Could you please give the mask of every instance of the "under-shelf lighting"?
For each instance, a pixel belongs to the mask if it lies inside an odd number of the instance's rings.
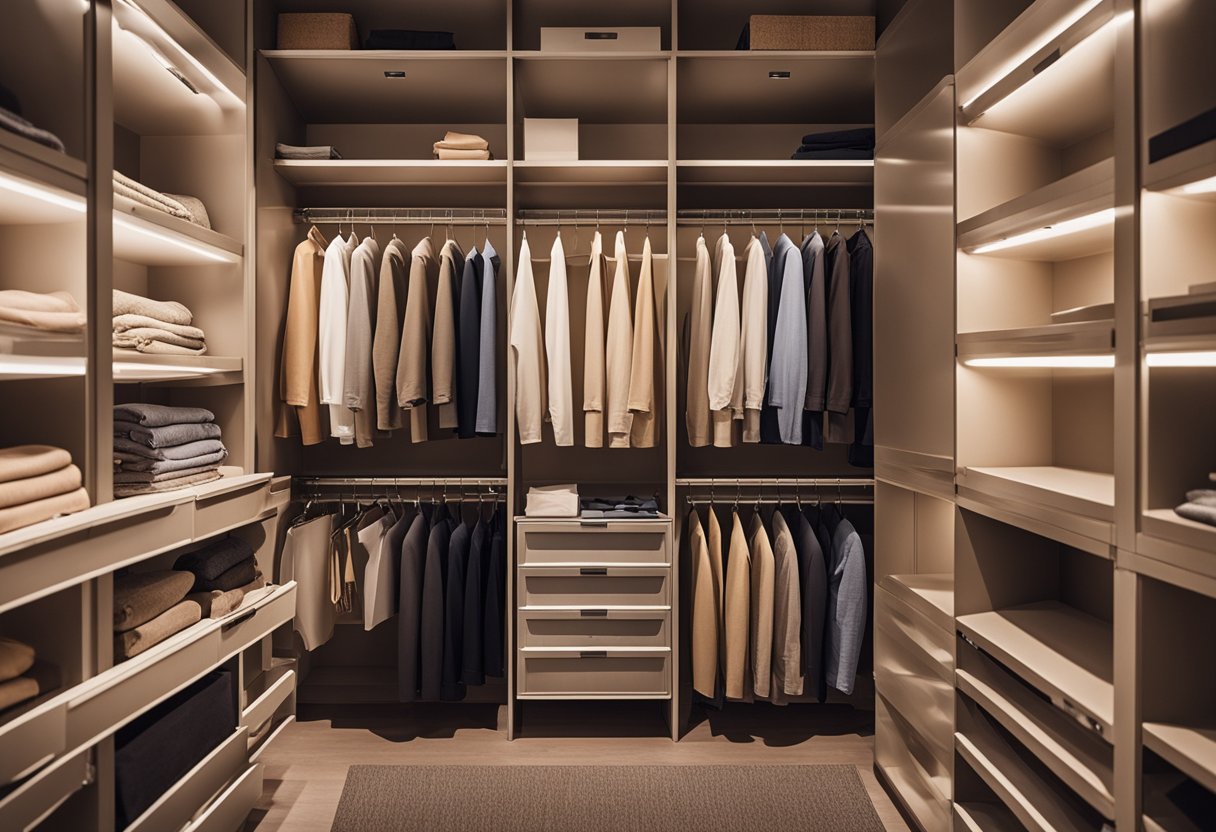
[[[163,378],[169,376],[179,376],[184,378],[221,373],[226,371],[212,367],[173,364],[146,364],[119,360],[113,362],[113,374],[117,379],[130,378],[136,379],[157,378]]]
[[[0,187],[11,192],[38,199],[46,203],[81,213],[86,212],[86,206],[83,200],[36,184],[27,180],[2,174],[0,174]]]
[[[215,262],[226,263],[237,263],[237,256],[225,252],[221,252],[186,239],[179,235],[161,232],[130,220],[122,216],[116,216],[115,223],[123,228],[159,242],[168,244],[179,249],[191,252]]]
[[[978,368],[1093,369],[1106,369],[1115,367],[1115,355],[1063,355],[980,357],[963,360],[966,366]]]
[[[1038,242],[1044,240],[1081,232],[1113,223],[1115,216],[1115,209],[1109,208],[1094,213],[1078,217],[974,247],[968,250],[973,254],[985,254],[997,251]]]
[[[24,377],[37,376],[76,377],[85,375],[85,359],[81,357],[40,357],[7,354],[9,355],[0,355],[0,377],[9,376],[20,376]]]
[[[118,5],[128,10],[136,17],[140,28],[147,30],[143,32],[124,26],[116,16],[115,21],[119,26],[147,44],[163,66],[197,94],[199,91],[195,85],[187,79],[181,71],[160,52],[159,46],[165,44],[183,58],[211,84],[215,90],[225,92],[239,101],[239,97],[187,49],[174,38],[134,0],[117,0]],[[149,32],[155,36],[155,43],[148,36]]]
[[[1188,352],[1157,352],[1147,353],[1146,362],[1149,367],[1156,368],[1216,367],[1216,351],[1192,351]]]
[[[1216,193],[1216,175],[1208,178],[1189,183],[1178,188],[1179,193],[1187,195],[1209,194]]]

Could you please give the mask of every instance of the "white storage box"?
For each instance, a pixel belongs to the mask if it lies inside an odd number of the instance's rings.
[[[528,490],[525,515],[531,517],[578,517],[580,512],[577,486],[571,484],[535,487]]]
[[[546,119],[524,118],[524,160],[529,161],[569,161],[578,159],[578,119]]]
[[[540,31],[540,51],[572,52],[589,51],[632,52],[659,51],[661,47],[661,29],[657,27],[618,27],[596,28],[562,27],[542,27]]]

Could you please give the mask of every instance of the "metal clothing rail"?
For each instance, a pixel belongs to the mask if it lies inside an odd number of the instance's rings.
[[[664,210],[638,209],[538,209],[517,211],[517,220],[519,224],[529,226],[562,226],[598,224],[602,222],[627,225],[631,224],[644,225],[666,223],[668,213]]]
[[[376,487],[422,487],[434,485],[497,486],[506,486],[508,482],[506,478],[466,477],[294,477],[293,485],[309,488]]]
[[[829,487],[874,488],[875,478],[835,477],[801,478],[779,477],[758,477],[748,478],[711,477],[707,478],[676,478],[677,487],[713,487],[721,485],[755,488],[802,487]]]
[[[711,223],[715,224],[741,226],[787,222],[814,221],[826,223],[833,221],[859,223],[864,222],[873,223],[875,212],[871,209],[845,208],[810,208],[806,209],[687,209],[677,211],[677,226],[697,226]]]
[[[494,208],[353,208],[309,208],[297,209],[294,213],[295,221],[317,224],[349,224],[354,223],[367,224],[372,223],[379,224],[461,226],[504,226],[507,221],[506,209]]]
[[[742,503],[760,505],[781,505],[799,501],[865,505],[874,503],[874,479],[844,477],[834,478],[715,478],[677,478],[676,487],[709,492],[709,496],[686,495],[685,502],[691,505]],[[776,492],[767,496],[765,492]]]

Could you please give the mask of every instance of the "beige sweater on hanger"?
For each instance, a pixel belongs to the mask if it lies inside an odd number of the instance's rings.
[[[606,405],[609,448],[629,448],[633,416],[628,404],[632,368],[633,326],[630,296],[631,292],[628,257],[623,232],[617,231],[614,248],[615,272],[611,291],[606,346]]]
[[[463,252],[454,239],[448,239],[441,250],[438,290],[436,295],[432,349],[432,390],[433,400],[439,407],[439,428],[457,428],[456,342],[457,288],[460,278],[460,266],[457,261],[463,261]]]
[[[429,290],[430,278],[437,268],[430,237],[420,241],[412,251],[404,318],[401,330],[400,347],[396,376],[398,403],[401,408],[409,410],[411,441],[415,443],[426,441],[428,437],[426,404],[429,398],[427,370],[431,337],[431,324]]]
[[[601,234],[597,231],[594,235],[591,248],[586,308],[584,356],[584,393],[583,406],[585,421],[585,445],[589,448],[602,448],[604,443],[605,364],[605,317],[606,301],[604,287],[606,268]]]
[[[400,337],[406,294],[406,265],[411,255],[403,242],[395,236],[386,244],[381,265],[377,290],[376,319],[372,350],[373,377],[375,392],[376,426],[379,431],[390,431],[404,427],[401,409],[397,405],[395,377],[400,351]]]
[[[659,317],[657,313],[652,249],[648,236],[644,243],[634,316],[628,406],[633,415],[630,434],[630,446],[637,448],[651,448],[656,446],[657,437],[656,364],[656,331]]]
[[[686,411],[685,418],[689,444],[693,447],[704,447],[710,444],[709,368],[712,324],[712,267],[710,254],[703,236],[699,236],[696,242],[696,254],[689,321],[688,352],[688,373],[686,381]]]

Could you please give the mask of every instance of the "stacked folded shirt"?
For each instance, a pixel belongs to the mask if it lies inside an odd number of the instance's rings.
[[[0,323],[25,327],[47,332],[64,333],[78,333],[84,331],[87,319],[72,295],[64,291],[41,293],[18,290],[0,290]]]
[[[174,564],[174,569],[186,571],[194,576],[194,584],[187,598],[199,604],[205,617],[219,618],[238,608],[247,594],[266,585],[257,563],[253,546],[242,538],[226,537],[209,543],[204,547],[182,555]]]
[[[197,485],[220,478],[219,467],[229,453],[221,440],[221,430],[214,422],[214,413],[202,408],[176,407],[137,403],[114,406],[114,494],[119,497],[170,491]]]
[[[0,712],[31,699],[58,686],[59,680],[56,668],[36,662],[36,652],[33,647],[12,639],[0,637]]]
[[[113,290],[113,346],[120,349],[130,349],[149,354],[188,355],[203,355],[206,351],[205,332],[192,324],[193,318],[192,311],[178,302],[153,300],[118,290]]]
[[[1216,489],[1195,489],[1186,493],[1187,502],[1176,507],[1175,511],[1178,515],[1190,520],[1216,526]]]
[[[154,571],[120,575],[114,578],[114,649],[116,657],[131,658],[197,622],[201,619],[201,607],[196,601],[185,599],[195,580],[191,573],[182,571]]]
[[[436,158],[442,160],[489,160],[493,158],[488,148],[488,142],[479,136],[448,131],[442,140],[434,143],[433,147]]]
[[[792,156],[791,159],[858,160],[874,159],[875,129],[870,127],[825,132],[805,135],[802,139],[802,144]]]
[[[203,203],[195,197],[183,195],[161,193],[115,170],[113,176],[113,185],[115,193],[149,207],[187,221],[204,228],[210,229],[209,216]]]
[[[580,501],[582,518],[635,519],[656,518],[660,516],[657,499],[625,496],[623,497],[610,497],[590,498]]]
[[[295,146],[282,143],[276,143],[276,158],[294,160],[335,160],[343,158],[335,147],[326,145],[318,146]]]
[[[0,534],[59,516],[77,512],[89,508],[90,502],[87,492],[81,487],[82,477],[80,469],[72,464],[70,453],[64,449],[42,445],[26,445],[0,449]]]
[[[15,95],[5,87],[0,86],[0,128],[19,135],[59,152],[65,152],[65,147],[61,139],[53,133],[36,126],[22,115],[21,107]]]

